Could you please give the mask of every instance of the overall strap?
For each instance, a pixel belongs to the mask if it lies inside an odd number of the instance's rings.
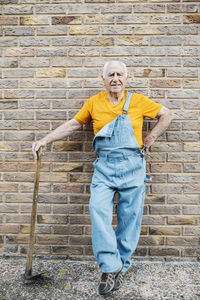
[[[132,92],[128,92],[127,96],[123,109],[122,114],[127,114],[130,102],[132,94]]]

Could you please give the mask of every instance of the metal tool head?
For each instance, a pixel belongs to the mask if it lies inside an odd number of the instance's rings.
[[[44,279],[47,275],[49,273],[45,272],[44,272],[36,274],[32,274],[32,269],[28,270],[26,270],[24,274],[24,278],[27,280],[33,280]]]

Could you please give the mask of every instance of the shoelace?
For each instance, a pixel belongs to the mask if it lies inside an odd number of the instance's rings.
[[[112,285],[114,282],[114,275],[110,273],[103,273],[101,278],[101,282],[108,282],[108,284]]]

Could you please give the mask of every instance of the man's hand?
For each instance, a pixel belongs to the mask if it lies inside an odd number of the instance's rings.
[[[165,107],[163,106],[157,116],[158,120],[158,121],[155,126],[151,131],[145,138],[144,136],[143,143],[145,144],[146,148],[146,152],[148,152],[150,147],[161,134],[167,129],[173,118],[173,115],[171,111]]]
[[[38,152],[40,148],[46,146],[46,144],[48,144],[58,140],[60,140],[66,137],[71,135],[72,133],[81,128],[82,125],[77,121],[74,119],[70,119],[72,120],[67,121],[63,124],[56,128],[55,130],[48,134],[42,139],[32,144],[32,150],[34,154],[35,159],[37,159],[37,150]]]
[[[46,146],[46,142],[42,140],[41,140],[34,142],[32,145],[32,149],[34,156],[35,160],[37,160],[38,156],[37,157],[37,152],[39,151],[41,147],[45,147]]]
[[[149,149],[154,142],[155,140],[152,136],[148,135],[145,137],[144,136],[143,143],[145,146],[145,152],[148,153],[149,151]]]

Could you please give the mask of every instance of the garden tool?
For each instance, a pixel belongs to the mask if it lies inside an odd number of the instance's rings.
[[[45,272],[38,274],[32,274],[32,264],[34,248],[35,236],[35,226],[37,211],[38,194],[39,184],[40,171],[41,161],[41,153],[39,150],[37,153],[36,170],[34,182],[34,190],[33,195],[32,210],[31,217],[30,232],[29,245],[27,257],[25,273],[24,275],[25,279],[31,280],[32,279],[36,279],[42,276],[45,276]]]

